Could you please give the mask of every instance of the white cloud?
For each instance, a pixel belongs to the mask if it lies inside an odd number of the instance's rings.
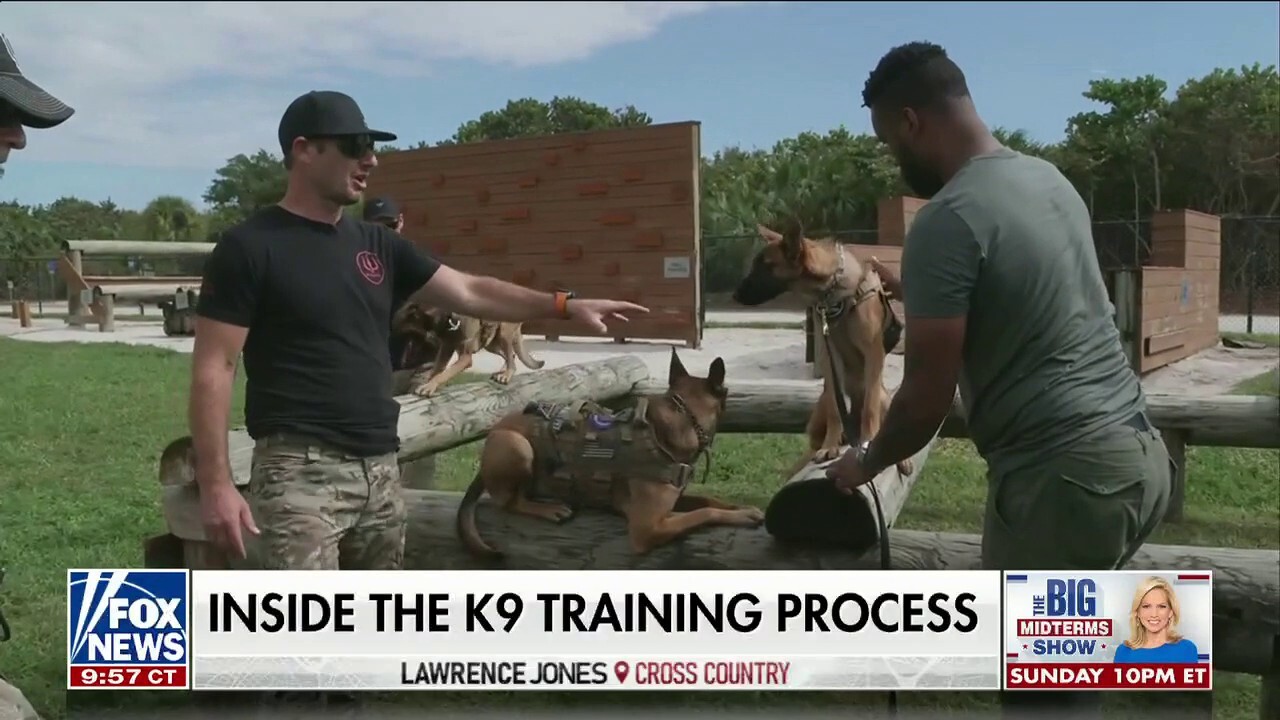
[[[262,146],[261,137],[274,137],[283,95],[291,97],[300,85],[358,75],[426,77],[437,61],[461,59],[520,67],[579,60],[606,46],[648,38],[666,21],[727,3],[695,2],[546,3],[466,2],[410,3],[116,3],[5,3],[3,31],[12,43],[24,73],[76,109],[76,116],[55,131],[37,131],[25,154],[29,160],[102,162],[113,164],[203,168],[218,167],[229,156]]]

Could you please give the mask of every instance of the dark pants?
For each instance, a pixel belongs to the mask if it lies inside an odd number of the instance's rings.
[[[1173,464],[1159,433],[1140,414],[1130,421],[1099,432],[1075,445],[1008,472],[990,467],[982,553],[983,568],[1006,570],[1109,570],[1123,567],[1152,533],[1165,513],[1171,492]],[[1001,693],[1004,719],[1076,720],[1102,718],[1100,693],[1023,691]]]

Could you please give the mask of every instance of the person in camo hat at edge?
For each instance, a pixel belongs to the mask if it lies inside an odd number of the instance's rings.
[[[12,151],[23,150],[27,145],[26,128],[47,129],[59,126],[74,114],[74,109],[52,95],[23,74],[16,60],[13,49],[7,37],[0,35],[0,178],[3,178],[5,166]],[[0,667],[0,720],[39,720],[39,716],[21,691],[6,680]],[[0,641],[7,641],[10,637],[9,626],[0,607]],[[4,578],[3,558],[0,558],[0,583]]]

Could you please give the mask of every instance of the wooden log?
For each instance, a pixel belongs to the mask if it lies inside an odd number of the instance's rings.
[[[99,332],[115,332],[115,309],[114,296],[110,295],[107,295],[96,298],[97,303],[101,309],[99,320]]]
[[[879,521],[871,487],[878,493],[886,529],[892,529],[925,465],[929,453],[936,440],[936,436],[911,458],[914,467],[909,475],[901,477],[896,467],[891,467],[879,474],[870,484],[859,487],[850,495],[841,494],[825,476],[828,463],[822,465],[808,464],[786,482],[772,498],[766,510],[766,530],[775,537],[788,542],[811,542],[861,553],[877,546],[880,539]]]
[[[1186,451],[1188,433],[1184,430],[1176,429],[1169,429],[1162,432],[1167,451],[1176,468],[1172,479],[1170,496],[1164,519],[1170,522],[1179,522],[1183,520],[1186,495],[1187,480]]]
[[[481,533],[503,547],[509,569],[642,569],[673,568],[703,570],[878,569],[879,553],[874,549],[859,554],[820,544],[779,542],[764,529],[704,528],[644,557],[636,557],[629,548],[623,521],[611,515],[583,512],[561,525],[501,512],[486,499],[478,505],[477,520]],[[1280,636],[1280,551],[1147,544],[1126,567],[1135,570],[1214,570],[1214,662],[1217,669],[1262,675],[1277,663],[1273,653]],[[461,493],[405,490],[409,518],[405,562],[406,569],[476,569],[491,567],[469,556],[454,534],[454,519]],[[979,535],[899,530],[889,532],[892,568],[903,570],[981,570],[981,539]]]
[[[1280,717],[1280,669],[1276,669],[1271,672],[1263,675],[1261,679],[1259,701],[1259,720],[1273,720]]]
[[[516,375],[506,387],[490,381],[448,385],[431,398],[403,395],[395,397],[401,405],[398,428],[401,445],[398,458],[402,464],[473,441],[483,436],[503,416],[535,399],[566,403],[578,399],[604,401],[629,395],[635,385],[648,377],[648,368],[638,356],[622,355],[612,358]],[[244,430],[238,429],[229,433],[229,459],[235,483],[240,487],[248,484],[253,442]]]
[[[502,545],[505,553],[504,569],[602,570],[606,569],[771,570],[850,570],[879,568],[879,553],[872,549],[859,553],[817,543],[781,542],[762,528],[706,527],[641,557],[631,551],[622,518],[583,510],[563,525],[503,512],[483,498],[477,508],[477,523],[482,534]],[[1146,544],[1129,563],[1126,569],[1171,570],[1214,570],[1214,662],[1216,669],[1267,676],[1280,671],[1274,649],[1280,641],[1280,551]],[[491,565],[470,555],[454,534],[454,520],[462,493],[433,490],[403,490],[408,517],[404,568],[412,570],[493,569]],[[898,570],[981,570],[981,535],[897,529],[889,533],[892,568]],[[198,496],[194,485],[165,485],[165,504],[172,534],[182,538],[188,567],[224,567],[247,570],[260,567],[256,537],[245,535],[247,559],[230,561],[212,551],[200,528]],[[171,509],[185,516],[176,524],[169,513]]]
[[[178,283],[172,282],[166,278],[151,282],[141,282],[124,285],[97,285],[92,288],[95,299],[113,295],[117,303],[140,303],[159,304],[167,300],[172,300],[177,293],[189,290]]]
[[[162,281],[178,286],[199,286],[203,279],[198,276],[141,276],[119,275],[101,275],[97,276],[84,276],[83,280],[90,286],[100,285],[105,286],[128,285],[143,283],[152,283]]]
[[[1162,430],[1176,430],[1185,432],[1187,445],[1280,449],[1280,398],[1269,396],[1226,395],[1216,396],[1191,396],[1167,394],[1147,394],[1148,410],[1152,423]],[[743,433],[802,433],[821,390],[820,384],[773,384],[740,382],[731,384],[726,414],[721,426],[721,431]],[[951,414],[940,427],[939,438],[967,438],[968,434],[958,397]]]
[[[62,243],[63,252],[79,252],[85,255],[126,255],[149,256],[182,255],[208,255],[214,248],[216,243],[181,242],[127,241],[121,240],[69,240]]]
[[[84,327],[87,323],[87,314],[81,296],[81,292],[90,288],[85,282],[82,276],[83,265],[81,252],[77,250],[66,251],[58,258],[57,265],[58,273],[66,285],[67,289],[68,314],[66,320],[66,325],[74,327]]]
[[[791,541],[814,542],[860,553],[877,545],[880,535],[872,484],[878,494],[887,529],[893,527],[925,465],[930,451],[937,440],[937,435],[912,457],[912,472],[904,478],[893,465],[881,473],[869,484],[859,487],[852,495],[845,495],[835,490],[833,483],[824,477],[829,463],[820,465],[808,463],[786,481],[772,499],[766,511],[766,528],[773,536]],[[636,385],[636,393],[656,393],[666,391],[666,382],[650,380]],[[729,397],[731,413],[734,396],[743,391],[740,384],[731,384]],[[726,432],[723,422],[717,432]],[[841,451],[849,451],[846,444]]]

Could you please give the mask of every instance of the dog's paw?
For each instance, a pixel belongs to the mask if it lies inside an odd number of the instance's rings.
[[[905,477],[911,475],[914,467],[913,462],[909,459],[898,462],[896,466],[900,476]]]
[[[814,452],[810,462],[815,463],[824,463],[839,457],[840,451],[840,447],[823,447]]]
[[[570,507],[566,505],[556,505],[551,511],[549,519],[556,523],[563,523],[569,521],[574,515],[574,510]]]
[[[765,519],[765,515],[763,511],[756,507],[743,507],[736,511],[737,516],[735,524],[745,527],[756,527],[763,523]]]
[[[495,382],[504,385],[509,384],[512,378],[512,373],[500,371],[489,376]]]
[[[412,394],[422,397],[430,397],[435,394],[438,387],[431,383],[427,383],[410,389]]]

